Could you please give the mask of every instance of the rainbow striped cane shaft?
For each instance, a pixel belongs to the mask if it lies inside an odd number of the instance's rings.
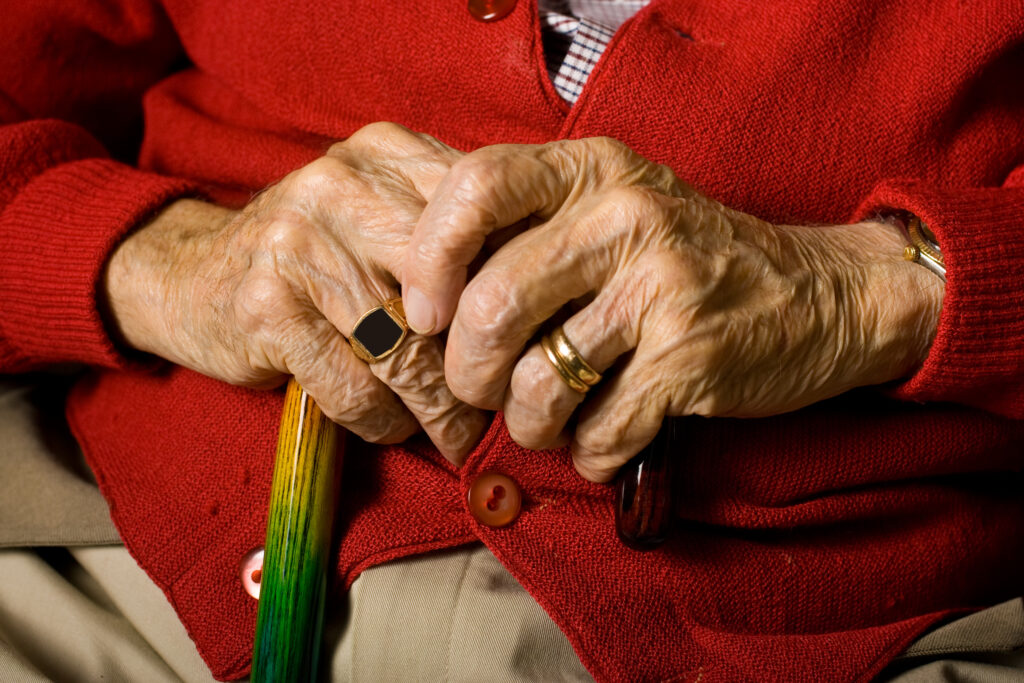
[[[330,550],[337,482],[336,425],[325,417],[308,394],[292,379],[288,385],[282,417],[272,484],[258,610],[251,679],[255,683],[270,681],[316,681],[327,584],[327,566]]]

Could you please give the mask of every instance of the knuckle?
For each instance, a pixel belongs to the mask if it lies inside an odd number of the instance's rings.
[[[344,157],[348,154],[350,146],[351,146],[349,141],[353,138],[346,139],[335,142],[329,146],[324,156],[335,157]]]
[[[666,165],[662,164],[654,164],[651,170],[650,184],[657,190],[673,197],[682,197],[685,193],[685,186],[677,177],[673,169]]]
[[[709,395],[704,396],[693,400],[690,410],[691,414],[703,417],[713,417],[721,415],[720,405],[720,401],[713,396]]]
[[[686,305],[692,303],[695,297],[705,283],[687,260],[670,251],[664,250],[651,250],[639,257],[630,278],[628,287],[624,287],[621,297],[628,303],[643,302],[643,307],[638,312],[643,319],[655,309],[660,314],[658,319],[661,324],[669,325],[675,333],[682,333],[693,321],[693,313]]]
[[[576,444],[575,453],[579,459],[592,465],[612,457],[617,440],[612,431],[605,429],[586,429],[577,431],[575,436]]]
[[[616,139],[605,136],[586,139],[584,153],[602,170],[602,174],[614,178],[629,180],[634,178],[645,161],[625,144]]]
[[[233,315],[241,331],[249,335],[259,335],[278,328],[282,319],[291,317],[285,314],[290,306],[291,299],[289,290],[279,279],[266,275],[255,275],[245,279],[236,291],[232,301],[233,307]]]
[[[332,195],[338,186],[355,178],[356,170],[336,156],[320,157],[286,177],[282,183],[286,197],[303,205],[310,203],[311,199]]]
[[[273,215],[262,227],[259,232],[258,241],[259,248],[267,252],[282,254],[297,251],[305,245],[309,235],[309,221],[299,212],[285,208],[281,208],[274,211]]]
[[[449,188],[452,198],[457,201],[475,207],[480,205],[482,198],[488,194],[488,189],[494,185],[499,169],[498,154],[496,150],[486,148],[469,154],[458,160],[449,171]]]
[[[628,146],[616,139],[608,136],[597,136],[588,140],[588,145],[593,153],[603,158],[620,161],[631,161],[637,156]]]
[[[528,355],[519,362],[512,376],[510,389],[517,402],[530,408],[533,413],[545,420],[556,420],[567,416],[583,398],[581,394],[564,385],[546,357],[535,355]]]
[[[371,366],[375,375],[398,394],[423,427],[429,430],[436,443],[460,443],[467,432],[465,413],[467,406],[457,398],[445,377],[442,354],[435,338],[411,335],[403,344],[400,350],[384,361]]]
[[[340,383],[332,385],[329,397],[320,407],[328,418],[356,434],[365,441],[376,443],[396,443],[409,437],[415,429],[415,422],[408,417],[388,389],[369,373],[348,374]]]
[[[646,245],[652,242],[652,238],[664,235],[673,231],[677,222],[675,200],[643,186],[625,186],[616,188],[608,192],[599,210],[607,225],[613,226],[618,243],[632,245]]]
[[[389,412],[385,408],[387,397],[385,388],[372,378],[356,377],[350,376],[345,378],[339,391],[333,392],[322,407],[326,415],[334,421],[346,427],[370,427],[381,428],[380,422],[389,416]]]
[[[438,216],[437,212],[427,228],[423,228],[424,222],[418,223],[414,229],[414,237],[408,248],[406,259],[407,263],[413,264],[412,272],[418,272],[429,278],[439,278],[452,276],[455,270],[468,265],[484,240],[484,236],[475,234],[472,228],[465,228],[463,206]]]
[[[443,165],[443,172],[447,171],[455,157],[454,150],[428,134],[416,132],[400,124],[387,121],[378,121],[366,125],[354,132],[346,140],[333,144],[326,155],[342,159],[357,167],[371,159],[386,163],[397,158],[416,157],[421,164],[426,160],[447,161]]]
[[[615,187],[607,193],[604,204],[606,208],[621,214],[626,218],[648,220],[652,217],[660,217],[666,213],[667,207],[659,194],[643,186],[631,185]]]
[[[325,326],[316,324],[304,309],[293,305],[291,309],[279,315],[269,316],[261,333],[267,347],[271,348],[286,370],[297,377],[315,395],[322,393],[333,398],[336,385],[344,381],[344,375],[337,364],[331,362],[335,357],[337,346]]]
[[[410,396],[407,400],[412,400],[429,408],[433,402],[445,399],[443,370],[440,363],[440,355],[436,349],[434,339],[410,333],[402,343],[400,349],[382,362],[370,366],[375,375],[388,386],[400,391],[411,391]]]
[[[436,419],[423,426],[429,431],[432,440],[436,443],[461,448],[468,444],[472,444],[483,426],[481,417],[475,417],[472,411],[460,403],[441,414]]]
[[[446,170],[456,159],[461,158],[464,154],[447,145],[438,139],[426,133],[419,133],[410,131],[410,134],[416,137],[424,146],[429,151],[446,161]]]
[[[463,353],[446,353],[445,362],[445,382],[453,396],[466,404],[486,410],[501,410],[514,358],[508,358],[501,354],[486,353],[480,354],[478,348],[464,345],[465,335],[461,335],[462,339],[454,346],[450,340],[448,348],[468,349]]]
[[[440,258],[442,263],[454,258],[470,260],[483,243],[486,237],[498,225],[500,212],[509,208],[506,203],[509,199],[501,181],[501,165],[493,160],[498,152],[486,149],[463,156],[451,165],[425,212],[419,238],[413,253],[420,259]]]
[[[478,356],[464,357],[453,360],[449,355],[446,359],[446,371],[445,379],[448,389],[456,399],[468,405],[487,410],[498,410],[502,407],[508,376],[512,372],[510,367],[493,367],[493,361],[489,358],[481,363]]]
[[[355,145],[359,146],[368,145],[374,145],[378,143],[382,140],[387,140],[395,137],[412,135],[407,128],[396,123],[385,121],[377,121],[365,125],[352,134],[348,140]]]
[[[460,328],[472,334],[474,344],[484,353],[494,349],[503,348],[513,336],[510,332],[524,322],[522,295],[515,280],[501,273],[492,273],[480,274],[468,284],[460,298],[458,312],[460,320]]]
[[[573,464],[579,474],[589,481],[600,483],[608,481],[625,462],[624,458],[599,450],[594,450],[584,444],[578,433],[577,442],[573,448]]]
[[[366,164],[368,160],[384,160],[397,156],[404,156],[414,150],[430,147],[419,136],[400,124],[386,121],[379,121],[365,125],[353,133],[345,140],[336,144],[329,150],[328,155],[345,160],[351,165],[358,166]]]
[[[500,410],[504,399],[507,377],[500,368],[494,370],[487,361],[482,362],[475,356],[455,358],[449,354],[446,358],[446,372],[445,379],[447,387],[454,397],[465,404],[487,410]]]

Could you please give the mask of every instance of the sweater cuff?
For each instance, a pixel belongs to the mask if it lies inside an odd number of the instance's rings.
[[[855,222],[900,210],[917,215],[933,231],[941,247],[947,272],[947,280],[939,327],[929,354],[921,368],[894,391],[899,398],[918,401],[951,401],[971,405],[1012,417],[1024,417],[1024,308],[1020,294],[1024,289],[1024,188],[973,188],[953,190],[935,187],[919,181],[886,181],[878,185],[856,211]]]
[[[54,364],[79,363],[116,368],[126,367],[130,362],[115,346],[101,316],[99,291],[106,262],[122,238],[170,200],[194,191],[188,182],[147,173],[110,160],[92,159],[62,164],[37,176],[25,185],[0,216],[0,368],[6,371],[23,371]]]

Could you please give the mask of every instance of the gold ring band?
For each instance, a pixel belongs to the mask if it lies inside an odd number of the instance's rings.
[[[549,360],[562,380],[572,389],[583,394],[587,393],[591,387],[601,381],[602,375],[591,367],[567,338],[561,326],[557,326],[549,335],[542,337],[541,344]]]
[[[356,356],[368,363],[374,363],[384,359],[398,349],[408,332],[408,326],[406,322],[401,298],[393,298],[369,310],[358,319],[348,340]]]
[[[550,337],[555,353],[563,362],[568,370],[588,387],[596,385],[602,379],[602,375],[590,366],[568,339],[562,327],[558,326],[551,332]]]
[[[544,336],[540,342],[549,360],[560,377],[570,388],[580,393],[587,393],[590,387],[572,374],[568,370],[557,355],[548,336]]]

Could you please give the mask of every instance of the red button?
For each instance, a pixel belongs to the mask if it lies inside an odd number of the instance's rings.
[[[258,600],[262,578],[262,571],[264,555],[264,549],[261,547],[253,550],[246,554],[243,558],[240,569],[240,578],[244,589],[250,596]]]
[[[509,15],[515,7],[517,0],[468,0],[468,9],[471,15],[476,19],[483,22],[490,22],[497,21]]]
[[[519,488],[509,476],[495,472],[487,472],[478,476],[471,486],[468,493],[468,502],[471,513],[482,524],[492,527],[502,527],[508,525],[518,517],[521,507],[521,496]]]

